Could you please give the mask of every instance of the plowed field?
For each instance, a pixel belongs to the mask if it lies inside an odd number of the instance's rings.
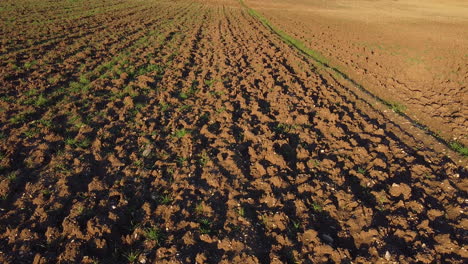
[[[0,3],[0,37],[0,263],[374,263],[464,263],[467,257],[466,178],[466,160],[366,94],[318,67],[315,61],[280,38],[242,3],[234,0],[183,0],[61,1],[5,0]]]
[[[424,1],[414,0],[397,1],[389,0],[332,0],[328,1],[316,0],[245,0],[248,5],[263,15],[279,28],[300,40],[307,46],[323,55],[325,62],[341,70],[358,82],[371,92],[393,105],[416,121],[425,125],[435,133],[449,141],[455,140],[468,145],[468,30],[468,2],[461,0],[428,0]]]

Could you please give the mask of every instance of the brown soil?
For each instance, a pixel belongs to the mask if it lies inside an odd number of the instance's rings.
[[[389,102],[402,104],[406,109],[405,113],[448,140],[456,140],[468,146],[468,63],[468,5],[466,1],[452,0],[447,1],[437,0],[422,1],[414,0],[404,1],[382,0],[375,1],[359,0],[355,1],[339,0],[326,1],[316,0],[275,0],[271,1],[255,0],[246,0],[247,5],[258,11],[277,26],[328,58],[331,64],[336,66],[373,93]]]
[[[434,139],[414,133],[393,114],[365,103],[360,97],[328,75],[310,67],[311,61],[281,41],[234,0],[178,1],[85,1],[19,1],[7,0],[0,4],[0,19],[11,21],[0,26],[2,49],[0,68],[0,263],[352,263],[463,263],[468,256],[466,245],[466,168],[439,151],[428,147]]]

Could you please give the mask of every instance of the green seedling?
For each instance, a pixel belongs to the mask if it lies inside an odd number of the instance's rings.
[[[40,132],[38,128],[32,128],[28,130],[23,132],[23,133],[27,138],[31,138],[35,136]]]
[[[314,160],[314,163],[315,167],[319,167],[320,163],[320,161],[316,160]]]
[[[47,80],[49,84],[53,85],[57,83],[59,79],[58,77],[49,77]]]
[[[179,166],[183,166],[187,160],[187,158],[183,157],[177,157],[176,161]]]
[[[460,154],[465,157],[468,157],[468,148],[464,146],[460,143],[455,141],[453,141],[449,143],[450,148],[452,148],[452,149]]]
[[[322,206],[321,205],[317,203],[313,203],[312,206],[313,211],[318,212],[322,212],[323,210]]]
[[[143,165],[143,161],[141,160],[136,160],[134,163],[134,165],[138,167],[142,167]]]
[[[158,228],[152,227],[144,230],[144,235],[148,240],[155,241],[158,245],[162,242],[163,238],[163,234],[162,233]]]
[[[83,148],[88,148],[91,144],[91,140],[87,138],[82,139],[84,140],[79,141],[75,144],[77,148],[78,147]]]
[[[179,94],[179,98],[184,100],[188,98],[189,97],[186,93],[182,92]]]
[[[88,91],[89,89],[89,80],[82,76],[81,75],[79,82],[72,82],[69,84],[70,92],[75,93],[83,93]]]
[[[153,64],[152,65],[148,65],[145,67],[139,68],[136,73],[137,76],[144,75],[151,72],[151,73],[155,73],[156,75],[160,75],[164,73],[164,67],[159,65]]]
[[[161,104],[160,105],[160,110],[163,112],[167,111],[170,107],[170,104],[163,103]]]
[[[171,195],[167,194],[165,195],[160,196],[159,201],[162,204],[166,205],[171,203],[172,202],[172,198]]]
[[[212,80],[206,80],[204,81],[205,85],[209,86],[207,87],[212,87],[213,85],[216,81],[215,79],[210,79]]]
[[[427,179],[433,179],[436,177],[434,176],[429,173],[424,173],[424,175],[423,176]]]
[[[219,97],[225,94],[223,91],[210,91],[210,94],[214,96]]]
[[[184,128],[181,129],[177,130],[173,133],[173,136],[177,138],[181,138],[188,134],[190,132],[188,131]]]
[[[90,82],[90,81],[86,76],[82,75],[79,77],[79,83],[80,83],[84,85],[88,85]]]
[[[46,106],[49,102],[49,100],[48,99],[44,97],[45,96],[41,94],[36,100],[37,101],[33,104],[38,107]]]
[[[131,263],[135,263],[138,259],[138,258],[141,253],[138,251],[134,251],[132,250],[126,254],[124,254],[124,257]]]
[[[72,146],[76,148],[77,147],[84,148],[88,148],[91,144],[91,143],[90,139],[86,138],[82,139],[84,140],[78,141],[77,139],[73,138],[68,138],[65,140],[65,144],[68,145]]]
[[[76,144],[77,140],[73,138],[69,138],[65,139],[65,144],[68,145],[72,146]]]
[[[245,215],[245,209],[242,207],[241,207],[237,209],[237,212],[239,216],[244,217]]]
[[[195,208],[195,212],[198,214],[203,214],[203,205],[201,202],[197,204]]]
[[[299,230],[301,227],[301,223],[299,221],[297,222],[293,220],[291,221],[292,223],[294,231],[295,230]]]
[[[201,234],[207,234],[211,233],[211,228],[212,222],[207,218],[203,218],[199,220],[200,225],[199,230]]]
[[[219,114],[225,111],[226,109],[226,107],[222,107],[218,109],[215,111]]]
[[[209,119],[210,118],[210,114],[209,113],[205,113],[199,117],[199,120],[203,123],[207,122]]]
[[[387,203],[387,201],[386,197],[382,196],[379,196],[378,199],[378,203],[381,205],[385,203],[386,201]]]
[[[11,118],[10,117],[10,121],[12,124],[16,124],[25,123],[30,115],[32,114],[32,112],[28,112],[26,111],[24,112],[18,113],[18,114]]]
[[[28,70],[29,69],[33,66],[37,64],[37,61],[33,60],[35,61],[27,62],[24,64],[24,68]]]
[[[364,175],[368,172],[367,171],[365,168],[359,167],[357,168],[357,172],[363,175]]]
[[[389,102],[389,104],[392,110],[396,113],[400,114],[404,114],[404,112],[405,112],[407,108],[403,104],[396,102]]]
[[[194,80],[192,83],[192,84],[189,89],[188,94],[189,95],[191,96],[197,93],[198,91],[197,87],[199,83],[198,81]]]
[[[280,123],[279,125],[278,123],[274,129],[275,132],[280,133],[288,133],[297,128],[297,126],[296,125],[292,125]]]
[[[206,165],[209,161],[209,157],[204,151],[204,154],[203,152],[198,160],[198,163],[203,167],[207,166]]]
[[[190,105],[184,105],[179,108],[182,112],[186,110],[189,110],[193,107]]]
[[[10,181],[12,182],[16,180],[17,179],[17,175],[16,172],[12,172],[8,174],[6,178]]]

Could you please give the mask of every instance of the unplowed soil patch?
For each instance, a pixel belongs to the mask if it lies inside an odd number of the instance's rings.
[[[238,1],[158,1],[3,1],[0,5],[1,30],[0,95],[0,263],[463,263],[468,256],[466,245],[466,167],[425,143],[434,139],[415,134],[391,115],[365,102],[355,93],[315,67],[311,60],[286,44],[254,17]]]

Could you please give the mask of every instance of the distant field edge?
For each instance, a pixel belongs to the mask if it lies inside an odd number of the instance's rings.
[[[468,158],[468,147],[457,141],[452,140],[448,140],[438,133],[433,131],[425,125],[415,120],[406,114],[398,106],[399,104],[394,102],[388,101],[376,95],[351,78],[351,77],[336,66],[332,65],[329,60],[318,51],[311,49],[299,40],[291,36],[271,23],[270,21],[255,10],[247,6],[243,0],[239,0],[242,7],[246,9],[251,16],[259,21],[267,28],[279,37],[285,43],[293,47],[301,53],[316,62],[319,66],[329,70],[332,75],[340,77],[351,83],[353,85],[366,94],[376,100],[407,120],[414,126],[444,145],[448,148],[456,152],[465,158]],[[337,78],[334,79],[338,82]]]

